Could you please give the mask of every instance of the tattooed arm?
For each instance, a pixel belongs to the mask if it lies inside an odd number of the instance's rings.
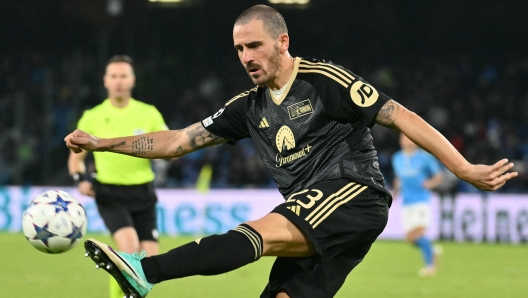
[[[499,161],[492,166],[478,165],[474,165],[468,162],[452,145],[445,137],[416,114],[412,112],[393,100],[389,100],[379,111],[375,123],[401,132],[418,145],[435,156],[452,172],[460,178],[472,184],[476,187],[482,190],[495,190],[503,186],[507,180],[514,178],[518,174],[515,172],[505,173],[513,167],[513,163],[510,163],[505,159]]]
[[[207,147],[227,142],[228,141],[213,134],[208,131],[199,122],[181,130],[169,130],[143,134],[143,135],[114,138],[98,138],[85,132],[77,129],[65,138],[66,145],[75,153],[79,153],[84,150],[91,151],[104,151],[151,159],[179,157],[191,152]]]
[[[376,118],[376,123],[383,126],[390,128],[395,129],[395,126],[393,124],[394,119],[402,112],[404,108],[396,102],[395,101],[391,99],[383,105],[378,114]]]

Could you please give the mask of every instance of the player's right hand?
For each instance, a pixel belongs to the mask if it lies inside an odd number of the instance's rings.
[[[87,196],[93,197],[95,196],[95,192],[94,192],[92,183],[88,181],[81,181],[78,185],[78,189],[80,193]]]
[[[98,142],[98,138],[90,134],[78,129],[77,129],[64,138],[65,143],[68,148],[75,153],[80,153],[84,150],[92,151],[96,150]]]

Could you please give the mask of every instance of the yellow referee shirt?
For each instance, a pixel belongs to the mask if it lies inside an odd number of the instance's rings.
[[[167,128],[162,116],[154,106],[132,99],[125,108],[118,108],[112,105],[108,98],[104,102],[89,110],[85,111],[78,123],[78,129],[80,129],[101,138],[106,138],[135,135],[162,130],[166,130]],[[102,183],[126,185],[133,185],[146,183],[154,180],[154,174],[151,168],[150,160],[107,152],[94,152],[94,156],[97,172],[97,180]]]

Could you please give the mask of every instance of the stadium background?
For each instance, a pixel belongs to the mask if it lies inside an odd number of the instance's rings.
[[[244,8],[266,1],[232,0],[228,1],[186,0],[188,4],[172,7],[142,0],[50,1],[2,1],[0,15],[2,44],[0,58],[0,184],[70,185],[65,165],[68,153],[62,139],[74,127],[82,112],[100,102],[106,96],[101,82],[106,60],[113,54],[126,53],[136,60],[137,86],[133,96],[158,106],[170,128],[181,128],[205,118],[215,112],[230,98],[252,87],[238,59],[232,44],[232,23]],[[307,8],[279,6],[289,24],[292,55],[322,58],[336,62],[361,75],[387,94],[424,117],[443,133],[473,163],[488,163],[502,156],[516,161],[522,176],[507,184],[503,191],[526,192],[528,188],[525,170],[528,159],[528,92],[526,86],[528,79],[528,24],[526,20],[528,5],[525,1],[461,1],[367,1],[312,0]],[[214,188],[239,187],[273,187],[248,140],[238,147],[223,146],[194,154],[171,164],[166,179],[158,185],[169,187],[188,187],[193,185],[202,164],[210,161],[215,169],[212,184]],[[383,128],[373,130],[381,165],[388,182],[393,180],[388,158],[397,148],[397,135]],[[121,3],[121,9],[111,8],[116,4]]]
[[[475,275],[473,280],[463,280],[478,264],[467,270],[450,271],[450,280],[443,279],[455,292],[445,294],[445,284],[429,284],[416,293],[403,292],[402,297],[426,296],[445,297],[520,297],[527,292],[526,257],[518,259],[528,240],[528,44],[528,1],[516,1],[312,0],[306,5],[272,4],[285,15],[291,38],[290,53],[295,56],[323,58],[340,64],[362,76],[379,89],[423,117],[439,130],[473,163],[490,163],[504,157],[515,162],[520,175],[504,187],[498,195],[481,193],[465,183],[457,183],[457,200],[442,210],[440,198],[435,197],[437,225],[454,223],[454,232],[444,237],[436,230],[434,237],[443,241],[463,265],[464,253],[469,257],[489,249],[489,254],[482,254],[491,265],[480,269],[490,273],[497,285],[491,290],[493,283],[484,276]],[[217,111],[228,99],[252,87],[232,46],[232,26],[236,17],[251,5],[270,2],[247,0],[187,0],[172,4],[135,0],[107,0],[0,1],[0,231],[19,232],[19,215],[32,195],[52,186],[72,190],[66,167],[68,152],[62,139],[72,130],[84,110],[98,104],[105,96],[102,81],[105,62],[113,54],[127,54],[134,58],[137,81],[134,97],[157,106],[171,129],[181,128],[203,119]],[[236,146],[220,146],[194,153],[170,163],[156,162],[157,184],[167,195],[167,201],[176,200],[170,212],[180,215],[169,219],[176,228],[169,234],[178,235],[218,232],[229,228],[249,213],[238,205],[224,205],[215,198],[222,190],[245,196],[263,196],[275,188],[249,140],[243,140]],[[397,133],[375,126],[373,132],[382,170],[389,186],[392,179],[390,157],[398,148]],[[11,242],[10,234],[0,234],[1,243],[32,254],[32,262],[48,264],[19,237]],[[192,193],[204,164],[213,168],[210,193]],[[387,270],[389,259],[382,259],[379,268],[394,282],[415,287],[410,276]],[[381,243],[375,259],[396,249],[412,257],[415,253],[401,243]],[[452,239],[473,243],[489,242],[522,243],[518,246],[449,244]],[[359,285],[359,297],[384,297],[382,292],[363,291]],[[93,232],[102,231],[97,214],[92,214]],[[209,222],[195,223],[193,219],[210,211]],[[6,265],[16,264],[16,256],[8,253]],[[32,280],[27,272],[39,272],[33,269],[21,273],[22,281]],[[34,294],[22,294],[13,288],[13,297],[29,297]],[[370,269],[361,269],[356,278],[368,284],[361,276]],[[191,202],[197,196],[204,196],[204,203]],[[381,270],[373,270],[371,278],[377,278]],[[498,255],[516,259],[492,259]],[[82,198],[89,209],[92,203],[86,198]],[[473,289],[460,290],[461,283]],[[38,283],[35,294],[45,286]],[[104,281],[97,286],[104,290]]]

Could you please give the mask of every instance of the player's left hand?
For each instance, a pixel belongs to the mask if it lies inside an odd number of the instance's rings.
[[[516,172],[507,172],[513,168],[514,164],[510,162],[509,164],[507,159],[503,159],[491,166],[485,165],[473,165],[467,177],[460,177],[477,188],[481,190],[488,191],[495,191],[502,187],[507,181],[515,177],[519,174]]]

